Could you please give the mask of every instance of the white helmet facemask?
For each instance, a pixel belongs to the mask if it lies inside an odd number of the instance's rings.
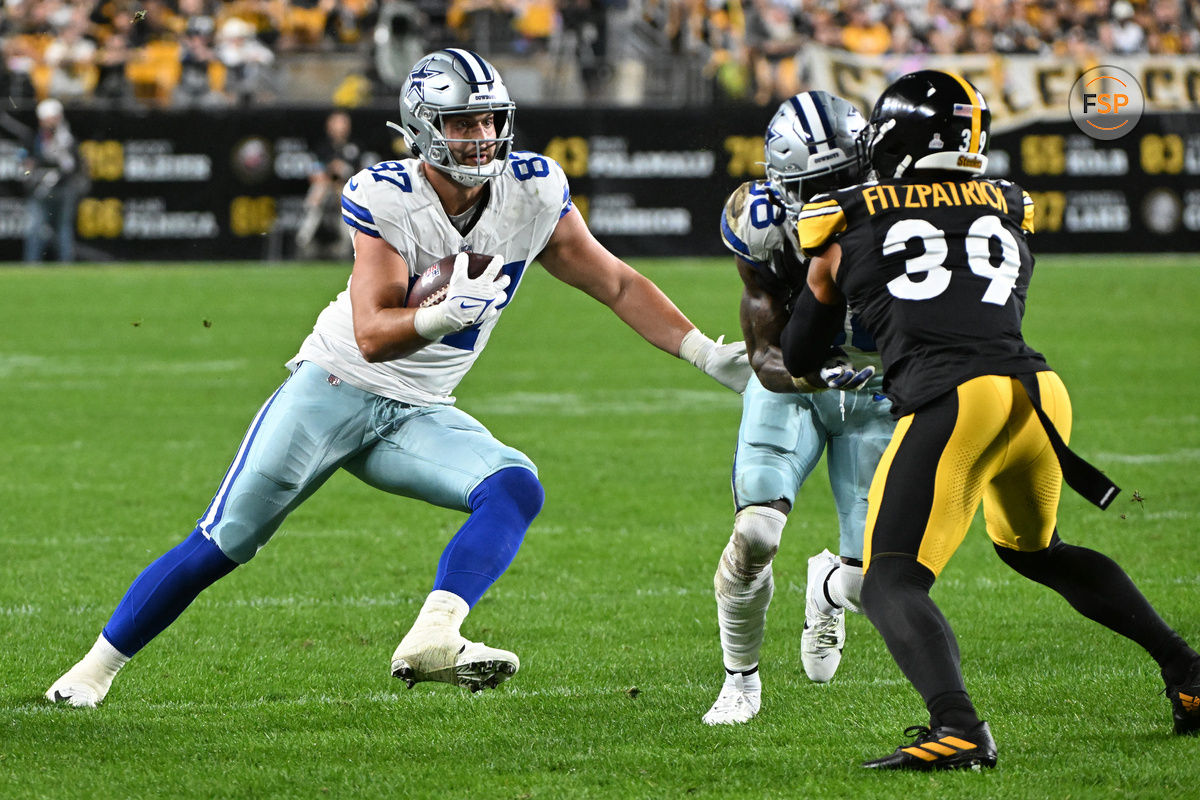
[[[512,145],[515,107],[499,74],[488,62],[472,51],[450,48],[429,54],[416,63],[403,85],[400,98],[400,124],[388,122],[388,126],[400,132],[411,151],[420,159],[448,175],[462,185],[472,187],[481,185],[504,172]],[[489,113],[494,115],[495,137],[484,139],[452,139],[445,136],[445,122],[448,117]],[[484,157],[491,149],[491,159],[484,163],[463,164],[456,160],[450,145],[474,143],[476,157]]]

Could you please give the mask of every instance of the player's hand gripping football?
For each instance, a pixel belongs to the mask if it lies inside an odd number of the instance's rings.
[[[423,338],[436,340],[444,336],[490,320],[500,313],[499,308],[507,299],[506,289],[510,281],[508,275],[497,277],[503,263],[499,256],[494,257],[478,278],[471,278],[468,274],[468,255],[464,252],[456,256],[445,299],[435,305],[419,308],[414,317],[414,327]]]
[[[714,341],[703,334],[696,328],[686,334],[680,346],[680,356],[723,385],[740,394],[744,391],[752,373],[747,354],[745,343],[741,341],[723,344],[724,335]]]
[[[857,369],[841,348],[833,348],[831,355],[819,370],[804,376],[794,376],[792,380],[799,392],[812,393],[833,389],[852,391],[862,388],[875,374],[875,367],[870,365]]]

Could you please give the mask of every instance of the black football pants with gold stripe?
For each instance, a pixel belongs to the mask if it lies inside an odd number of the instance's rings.
[[[932,723],[966,727],[978,720],[965,691],[954,632],[929,596],[929,589],[962,541],[982,500],[987,531],[1000,557],[1016,571],[1059,592],[1080,613],[1143,645],[1165,670],[1186,669],[1196,654],[1164,623],[1119,566],[1101,553],[1063,543],[1056,534],[1057,510],[1062,484],[1061,468],[1024,387],[1015,377],[983,376],[971,380],[900,420],[871,485],[865,535],[863,606],[900,667],[929,706]],[[1069,441],[1072,417],[1069,395],[1056,373],[1045,371],[1037,374],[1041,406],[1065,441]]]

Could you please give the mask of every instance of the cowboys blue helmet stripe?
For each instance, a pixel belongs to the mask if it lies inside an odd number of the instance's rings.
[[[799,95],[792,97],[789,101],[796,113],[797,119],[808,139],[807,145],[810,149],[815,147],[827,149],[828,145],[823,144],[829,137],[828,128],[822,116],[817,113],[815,107],[810,98],[805,95]]]
[[[466,72],[467,78],[477,92],[485,84],[489,89],[494,82],[492,71],[488,64],[474,52],[456,48],[447,48],[446,52],[450,53]]]
[[[835,137],[835,126],[831,123],[824,106],[815,102],[811,94],[805,94],[801,96],[801,104],[807,109],[812,109],[809,113],[813,115],[817,121],[822,134],[817,144],[820,149],[827,149],[832,147],[829,140]]]
[[[813,133],[805,111],[799,100],[799,96],[794,96],[787,101],[792,107],[805,133],[811,138],[813,138]],[[777,137],[779,134],[775,132],[768,132]]]

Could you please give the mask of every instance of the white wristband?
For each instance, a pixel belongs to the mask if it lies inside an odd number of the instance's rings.
[[[687,333],[683,338],[680,345],[678,354],[680,358],[703,370],[703,366],[709,355],[716,344],[713,340],[694,328]]]
[[[448,320],[439,305],[417,308],[413,318],[413,324],[416,331],[422,337],[431,341],[436,341],[445,335],[454,331],[453,323]]]

